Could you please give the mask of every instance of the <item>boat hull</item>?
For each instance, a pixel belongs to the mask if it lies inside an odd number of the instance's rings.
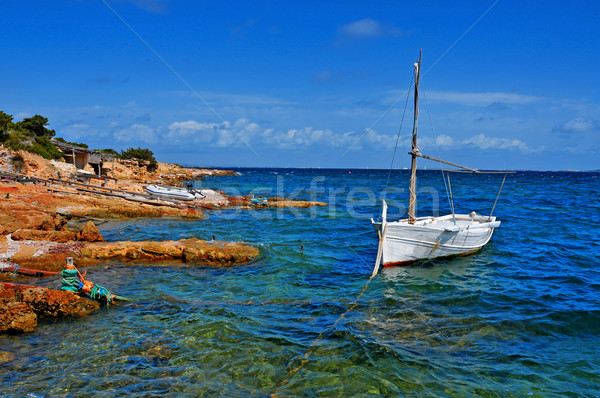
[[[456,215],[456,223],[448,216],[437,218],[427,218],[418,220],[414,225],[405,220],[386,222],[382,245],[382,263],[384,267],[407,264],[420,260],[471,254],[477,252],[490,240],[494,230],[500,223],[493,218],[489,221],[481,216],[476,221],[469,215]],[[373,227],[381,233],[382,222],[373,222]]]
[[[173,187],[169,187],[157,185],[148,185],[145,189],[147,193],[153,196],[170,199],[179,200],[189,201],[195,199],[195,194],[190,193],[185,189]]]

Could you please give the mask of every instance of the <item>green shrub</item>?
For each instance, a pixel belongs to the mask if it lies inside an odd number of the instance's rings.
[[[155,172],[158,168],[158,163],[156,160],[152,160],[147,166],[147,170],[150,172]]]
[[[31,151],[36,153],[40,155],[46,159],[58,159],[62,157],[62,153],[60,152],[56,146],[51,143],[48,136],[35,136],[35,143],[31,146]]]
[[[115,150],[111,148],[106,148],[108,149],[98,149],[94,151],[97,151],[106,154],[112,155],[119,156],[119,153]]]
[[[45,128],[48,126],[48,119],[40,115],[36,115],[30,118],[26,118],[19,122],[17,122],[17,126],[21,129],[26,130],[30,132],[36,136],[40,136],[53,137],[56,131]]]
[[[37,154],[48,160],[52,159],[52,155],[41,145],[39,143],[35,142],[30,148],[28,148],[29,151]]]
[[[12,125],[13,116],[2,111],[0,111],[0,133],[5,134],[6,134],[7,131],[10,125],[11,123]]]
[[[4,142],[4,146],[10,149],[15,151],[20,150],[28,150],[29,147],[32,141],[31,137],[26,137],[24,133],[20,131],[11,131],[7,136]]]
[[[122,150],[120,155],[117,157],[124,159],[138,159],[139,166],[143,165],[142,161],[147,161],[149,162],[146,167],[149,172],[153,172],[157,170],[158,166],[158,162],[156,160],[152,151],[146,148],[140,148],[142,147],[134,148],[131,147],[126,150]]]
[[[156,160],[154,156],[152,151],[146,148],[140,148],[142,147],[134,148],[130,147],[126,150],[122,150],[119,157],[123,159],[136,159],[150,161],[154,161]]]

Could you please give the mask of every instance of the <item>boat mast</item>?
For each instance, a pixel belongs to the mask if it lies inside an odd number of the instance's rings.
[[[408,223],[413,224],[416,222],[415,207],[416,209],[416,180],[417,158],[418,149],[417,142],[418,111],[418,95],[420,75],[422,50],[421,49],[418,61],[414,64],[415,72],[415,82],[414,105],[414,120],[412,138],[412,151],[408,153],[412,155],[411,170],[411,175],[409,189]]]

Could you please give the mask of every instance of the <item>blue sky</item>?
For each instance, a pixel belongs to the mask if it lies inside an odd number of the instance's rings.
[[[416,59],[423,48],[422,94],[419,125],[420,145],[423,153],[483,169],[600,169],[600,3],[593,1],[463,1],[459,2],[349,1],[300,2],[266,1],[73,0],[42,1],[3,0],[0,5],[3,21],[0,25],[1,72],[0,109],[15,116],[15,121],[38,114],[48,117],[58,136],[99,148],[148,147],[162,160],[189,165],[287,167],[389,168]],[[394,168],[409,167],[409,138],[412,122],[411,100],[402,126]],[[421,160],[430,169],[438,166]]]

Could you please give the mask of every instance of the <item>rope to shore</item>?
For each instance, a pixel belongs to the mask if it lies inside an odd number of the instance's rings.
[[[17,277],[18,275],[18,271],[19,265],[16,265],[14,268],[14,269],[11,274],[12,277]]]
[[[289,371],[287,376],[278,386],[270,396],[275,397],[278,392],[290,381],[293,376],[301,370],[310,361],[310,356],[316,349],[315,345],[324,339],[332,328],[333,328],[343,319],[358,306],[358,302],[366,291],[369,284],[376,274],[372,274],[369,278],[361,291],[356,298],[350,305],[347,310],[338,317],[336,321],[319,333],[319,334],[309,345],[304,355],[298,355],[292,358],[287,364]],[[300,364],[296,367],[292,367],[295,360],[300,360]]]

